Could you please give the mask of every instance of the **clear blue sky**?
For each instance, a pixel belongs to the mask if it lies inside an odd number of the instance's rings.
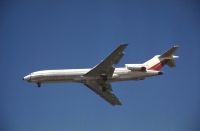
[[[146,0],[64,0],[0,0],[0,61],[1,72],[0,101],[0,131],[81,131],[100,131],[104,130],[117,131],[200,131],[200,92],[199,75],[200,71],[199,67],[200,61],[200,2],[197,0],[156,0],[152,1]],[[117,83],[113,84],[114,93],[123,101],[123,106],[112,107],[91,91],[80,84],[68,83],[70,84],[49,84],[43,85],[41,89],[36,88],[36,85],[28,83],[22,80],[23,76],[31,72],[44,69],[69,68],[80,68],[91,67],[97,64],[115,48],[122,42],[129,43],[126,53],[118,66],[123,66],[127,63],[138,63],[143,62],[150,58],[154,55],[162,53],[173,45],[178,44],[180,48],[177,53],[180,57],[177,61],[177,68],[169,69],[168,67],[164,68],[165,75],[151,78],[142,81],[133,81]]]

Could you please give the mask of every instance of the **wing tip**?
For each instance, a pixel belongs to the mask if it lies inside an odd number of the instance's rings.
[[[179,48],[181,46],[177,45],[174,45],[173,48]]]
[[[121,101],[117,100],[117,101],[113,103],[109,103],[112,104],[114,106],[122,106],[122,105]]]
[[[129,46],[128,45],[128,43],[121,43],[120,46],[125,47]]]
[[[120,102],[115,105],[122,106],[122,103]]]

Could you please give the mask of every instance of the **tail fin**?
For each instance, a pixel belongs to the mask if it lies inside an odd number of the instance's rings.
[[[145,66],[146,64],[146,68],[149,70],[157,70],[157,71],[161,70],[164,65],[168,65],[170,67],[174,67],[176,66],[175,59],[179,57],[177,56],[175,56],[176,51],[178,47],[179,46],[173,46],[172,48],[167,51],[163,54],[161,55],[157,55],[155,56],[151,59],[144,63]]]
[[[160,59],[164,59],[168,62],[165,63],[170,67],[175,67],[176,66],[175,59],[179,57],[177,56],[175,56],[176,51],[178,47],[179,46],[175,46],[173,47],[159,57]]]

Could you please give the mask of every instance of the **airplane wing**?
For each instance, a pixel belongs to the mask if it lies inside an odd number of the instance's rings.
[[[91,81],[84,83],[87,87],[93,91],[104,99],[109,103],[114,106],[115,105],[121,105],[121,103],[117,97],[111,92],[112,88],[111,90],[111,86],[109,83],[105,83],[105,85],[101,85],[96,81]],[[106,89],[108,90],[102,91],[103,88],[109,88],[110,90]],[[102,87],[105,86],[107,87]]]
[[[124,54],[123,52],[125,48],[126,48],[128,44],[122,44],[116,49],[105,59],[99,64],[92,69],[87,73],[83,76],[87,77],[96,78],[94,79],[89,79],[84,82],[85,85],[108,102],[113,105],[121,105],[121,103],[116,96],[112,93],[112,89],[111,85],[107,80],[110,76],[111,78],[115,69],[113,66],[113,64],[117,64],[120,60]]]
[[[112,66],[113,64],[117,64],[120,60],[124,54],[123,51],[128,45],[129,44],[123,44],[121,45],[116,49],[105,59],[99,64],[96,66],[94,68],[84,75],[85,76],[96,76],[105,75],[109,77],[111,77],[113,75],[114,69]]]

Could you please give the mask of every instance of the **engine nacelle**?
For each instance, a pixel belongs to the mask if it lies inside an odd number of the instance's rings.
[[[135,71],[139,71],[146,72],[146,67],[144,65],[138,64],[125,64],[125,66],[128,70]]]

